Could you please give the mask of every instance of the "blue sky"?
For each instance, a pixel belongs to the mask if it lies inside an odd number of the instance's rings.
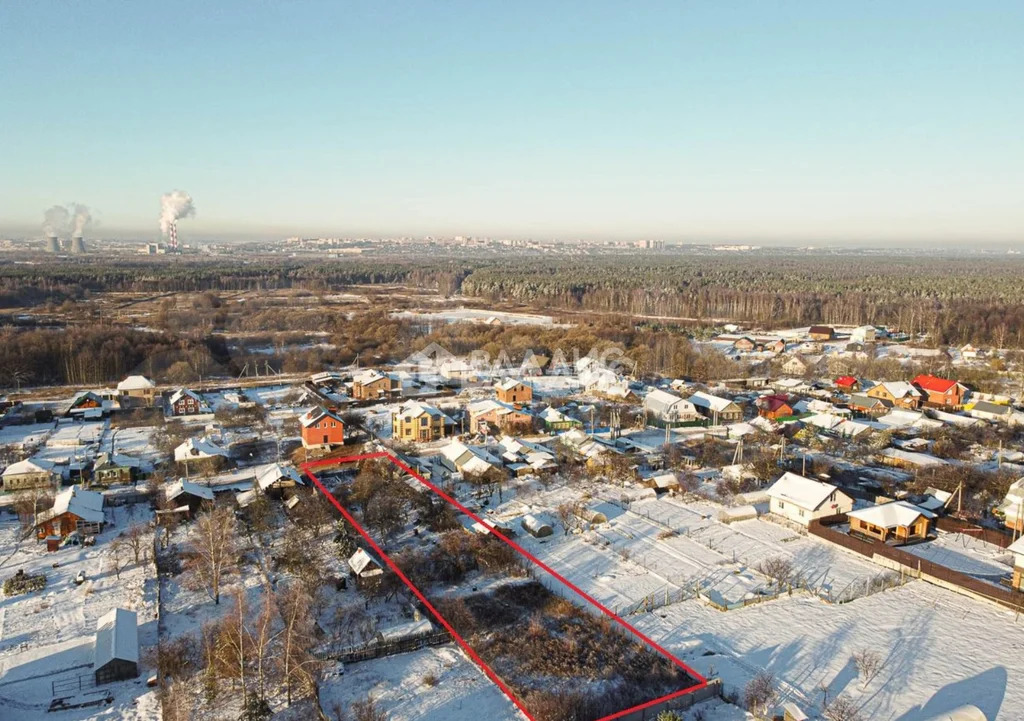
[[[194,196],[197,216],[180,224],[182,239],[237,234],[456,234],[550,238],[643,238],[777,242],[1012,242],[1024,239],[1024,2],[684,2],[488,2],[341,2],[136,2],[13,0],[0,4],[0,233],[37,233],[45,207],[74,200],[96,208],[100,232],[156,235],[160,193],[180,187]]]

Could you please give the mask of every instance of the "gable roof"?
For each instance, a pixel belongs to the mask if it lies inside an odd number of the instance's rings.
[[[98,619],[95,644],[94,669],[100,669],[112,660],[119,660],[138,663],[139,659],[138,629],[137,614],[133,611],[119,608],[115,608]]]
[[[851,511],[846,515],[883,528],[892,528],[898,526],[910,526],[922,515],[929,519],[936,518],[935,514],[905,501],[894,501],[864,509]]]
[[[193,399],[202,406],[206,406],[207,405],[200,395],[186,388],[182,388],[174,392],[169,399],[169,403],[172,405],[176,403],[184,398],[189,397]]]
[[[524,382],[511,378],[506,378],[495,385],[496,390],[509,391],[521,385],[526,386]]]
[[[733,401],[700,391],[697,391],[688,398],[689,402],[696,407],[705,408],[712,411],[719,412],[727,410],[729,406],[734,405]]]
[[[920,391],[912,385],[904,381],[885,381],[878,384],[896,399],[901,399],[905,397],[920,397]]]
[[[648,392],[644,398],[643,404],[646,409],[657,414],[664,415],[676,411],[678,408],[684,412],[695,408],[693,403],[678,396],[659,389],[655,389]]]
[[[84,489],[79,486],[72,486],[57,494],[52,508],[39,516],[38,523],[48,521],[65,513],[69,513],[91,523],[102,523],[104,519],[103,507],[104,499],[102,494]]]
[[[347,562],[352,571],[358,575],[367,570],[380,570],[380,564],[363,549],[359,548],[355,552],[348,560]]]
[[[141,390],[155,388],[156,385],[154,381],[142,375],[130,375],[117,384],[117,390],[121,391],[134,390]]]
[[[168,484],[165,489],[165,495],[168,500],[173,500],[181,495],[185,494],[211,501],[214,499],[214,493],[212,489],[184,479],[179,480]]]
[[[835,381],[835,385],[841,387],[851,387],[857,384],[858,382],[856,378],[852,376],[848,375],[838,377]]]
[[[35,459],[28,458],[9,465],[3,472],[2,476],[4,477],[27,474],[42,473],[52,472],[52,463],[42,459]]]
[[[787,472],[766,491],[768,497],[792,503],[798,507],[813,511],[818,509],[832,494],[838,490],[836,486],[806,478],[791,472]]]
[[[944,394],[949,392],[958,385],[957,381],[942,378],[928,374],[920,374],[911,381],[912,384],[930,392],[934,392]]]
[[[220,456],[227,457],[228,452],[215,443],[213,440],[206,436],[199,439],[190,438],[174,449],[174,457],[176,462]]]
[[[301,425],[307,428],[317,423],[321,420],[328,417],[344,425],[343,421],[339,416],[332,412],[321,406],[318,406],[311,409],[299,419]]]
[[[257,485],[263,490],[265,490],[278,481],[284,479],[290,479],[299,485],[304,485],[304,481],[301,475],[295,468],[279,464],[272,464],[259,473],[256,478]]]

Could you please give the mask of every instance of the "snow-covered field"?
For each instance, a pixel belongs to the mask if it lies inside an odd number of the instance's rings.
[[[322,705],[329,711],[338,703],[344,708],[371,696],[390,721],[446,721],[474,718],[490,721],[517,721],[526,718],[493,682],[454,644],[441,646],[350,665],[339,675],[330,675],[323,686]]]
[[[551,316],[542,315],[467,308],[464,307],[445,311],[433,312],[400,311],[392,313],[391,317],[442,323],[467,322],[484,322],[492,318],[505,325],[537,325],[551,327],[570,327],[570,324],[557,324]]]
[[[990,721],[1017,721],[1024,718],[1024,665],[1021,661],[1024,620],[1015,620],[1013,614],[916,580],[903,586],[842,605],[829,605],[813,597],[795,596],[722,614],[696,601],[688,601],[631,619],[639,629],[674,652],[688,656],[698,671],[708,672],[710,665],[731,691],[741,690],[747,679],[760,668],[767,668],[780,680],[783,694],[811,709],[822,700],[821,684],[828,685],[830,698],[845,692],[862,705],[865,718],[875,721],[921,721],[969,702],[982,709]],[[863,690],[850,654],[864,648],[876,650],[884,659],[884,669]],[[710,649],[717,656],[700,656]]]

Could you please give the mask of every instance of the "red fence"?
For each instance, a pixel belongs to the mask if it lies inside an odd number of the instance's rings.
[[[1024,610],[1024,592],[1015,591],[1009,588],[1002,588],[912,554],[899,548],[889,546],[881,542],[874,542],[851,536],[831,527],[846,522],[846,514],[840,514],[812,520],[809,525],[808,532],[819,537],[870,558],[876,554],[901,564],[913,572],[926,575],[946,583],[957,586],[965,590],[1014,610]]]

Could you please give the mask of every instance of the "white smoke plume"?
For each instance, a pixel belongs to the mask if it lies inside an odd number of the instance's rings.
[[[63,206],[55,205],[44,212],[44,218],[42,228],[47,236],[56,236],[63,232],[67,229],[70,217],[68,209]]]
[[[66,206],[58,205],[54,206],[44,212],[43,231],[49,236],[58,236],[62,235],[77,236],[84,235],[86,229],[90,227],[93,220],[91,211],[88,206],[78,203],[70,203]]]
[[[68,207],[71,214],[71,224],[72,236],[83,236],[87,228],[91,225],[93,218],[90,210],[87,206],[77,203],[73,203]]]
[[[163,235],[168,235],[170,225],[178,219],[195,216],[195,210],[192,198],[186,191],[175,190],[164,194],[161,198],[160,228]]]

